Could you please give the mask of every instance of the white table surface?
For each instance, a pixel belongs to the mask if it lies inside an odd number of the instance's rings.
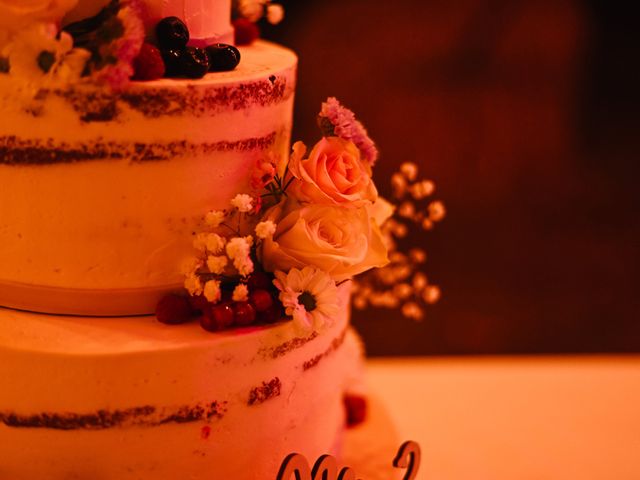
[[[376,359],[368,361],[367,370],[370,391],[384,407],[397,431],[398,441],[408,439],[416,440],[422,448],[422,462],[416,480],[640,480],[640,356],[541,356],[537,357],[485,357]]]

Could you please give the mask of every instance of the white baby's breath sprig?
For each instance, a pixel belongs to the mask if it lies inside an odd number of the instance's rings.
[[[250,212],[253,208],[253,204],[254,200],[252,196],[247,194],[238,194],[231,200],[230,204],[240,212],[245,213]]]
[[[225,212],[217,210],[213,210],[208,212],[205,216],[204,220],[207,227],[214,229],[221,225],[225,218]]]
[[[220,281],[216,280],[208,280],[205,285],[203,293],[205,297],[209,302],[213,303],[217,303],[221,298]]]
[[[190,295],[194,296],[202,294],[203,287],[202,283],[200,279],[197,275],[192,273],[192,274],[187,275],[184,282],[184,286]]]
[[[373,270],[356,278],[354,282],[354,308],[363,309],[370,307],[395,308],[399,307],[404,316],[418,321],[423,319],[426,305],[434,303],[440,298],[440,289],[435,285],[430,284],[426,275],[422,270],[427,258],[426,252],[420,247],[411,248],[407,254],[398,251],[398,241],[406,242],[411,227],[425,230],[429,230],[445,217],[446,211],[443,202],[427,199],[436,190],[432,181],[419,178],[419,168],[414,162],[405,162],[400,166],[399,171],[392,174],[390,180],[392,192],[398,206],[395,210],[394,215],[382,225],[382,230],[389,253],[390,263],[384,267]]]
[[[228,257],[224,255],[211,255],[207,257],[206,263],[208,270],[209,268],[210,273],[217,275],[221,275],[224,271],[228,263]]]
[[[264,239],[272,237],[276,231],[277,226],[274,222],[270,220],[265,220],[267,221],[259,222],[256,226],[255,230],[256,236],[260,239]]]
[[[254,265],[251,256],[251,246],[253,242],[252,238],[250,236],[246,237],[234,237],[229,240],[226,246],[226,252],[228,256],[232,261],[235,268],[241,276],[248,276],[254,271]]]
[[[246,302],[248,299],[249,292],[246,284],[240,283],[234,289],[232,295],[232,300],[238,302]]]

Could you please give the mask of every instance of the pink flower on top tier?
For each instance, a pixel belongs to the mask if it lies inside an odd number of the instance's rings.
[[[318,120],[321,129],[326,136],[336,136],[353,142],[361,152],[363,159],[373,166],[378,158],[378,151],[374,143],[370,138],[365,128],[361,122],[357,121],[353,112],[347,108],[341,105],[339,101],[334,97],[330,97],[322,105]]]
[[[377,191],[371,178],[369,165],[362,162],[358,148],[352,142],[336,137],[325,137],[316,144],[307,158],[303,158],[307,148],[300,142],[295,143],[289,165],[289,171],[297,180],[292,186],[292,190],[297,198],[302,201],[328,205],[339,205],[349,207],[358,207],[375,202],[377,198]]]

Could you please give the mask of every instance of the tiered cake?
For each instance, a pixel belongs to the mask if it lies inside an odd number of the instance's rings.
[[[143,36],[155,43],[152,25],[165,16],[183,17],[192,33],[189,45],[204,47],[230,38],[230,1],[213,0],[198,2],[147,0],[64,0],[8,1],[0,3],[0,377],[0,479],[231,479],[273,479],[284,456],[295,450],[313,459],[326,452],[337,453],[345,420],[343,397],[357,378],[362,349],[349,324],[350,276],[387,261],[377,222],[386,214],[374,205],[378,196],[370,178],[373,148],[357,121],[349,133],[350,113],[334,102],[327,106],[322,125],[326,137],[307,154],[299,143],[289,155],[296,58],[290,50],[261,41],[240,48],[240,65],[191,79],[193,69],[146,81],[155,67],[154,46],[142,45]],[[174,47],[165,47],[163,71],[170,72]],[[186,66],[196,69],[202,50],[191,50]],[[73,25],[68,34],[58,32],[65,23]]]

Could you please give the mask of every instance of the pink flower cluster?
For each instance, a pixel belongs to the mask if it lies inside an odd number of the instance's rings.
[[[334,97],[330,97],[322,105],[319,117],[320,123],[322,128],[325,119],[333,126],[333,135],[352,142],[357,146],[362,155],[363,159],[367,161],[369,165],[373,166],[378,158],[379,153],[375,144],[370,138],[363,124],[357,120],[354,113],[346,107],[342,106],[338,100]]]
[[[133,61],[138,54],[144,41],[145,33],[144,26],[142,20],[142,6],[140,0],[123,0],[117,16],[122,25],[124,31],[122,37],[116,40],[112,46],[110,46],[118,60],[115,64],[104,68],[98,73],[97,78],[107,83],[115,90],[121,90],[128,82],[134,71],[132,65]]]

